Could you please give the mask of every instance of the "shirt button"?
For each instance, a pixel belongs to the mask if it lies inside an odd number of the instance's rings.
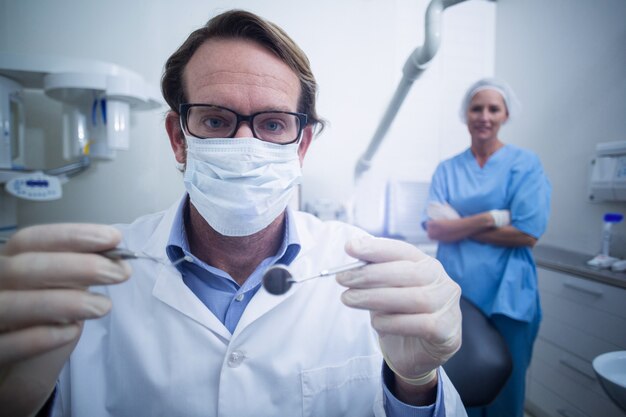
[[[245,354],[241,351],[236,350],[230,353],[227,363],[229,367],[234,368],[235,368],[241,365],[241,363],[246,359]]]
[[[235,298],[235,300],[239,302],[243,300],[244,298],[244,294],[242,293],[240,294],[238,294]]]

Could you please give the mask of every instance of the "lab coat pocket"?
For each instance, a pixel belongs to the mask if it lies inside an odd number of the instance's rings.
[[[364,416],[373,415],[373,406],[378,390],[380,391],[382,362],[381,355],[373,355],[350,358],[345,362],[336,365],[302,371],[301,376],[303,399],[303,416]]]

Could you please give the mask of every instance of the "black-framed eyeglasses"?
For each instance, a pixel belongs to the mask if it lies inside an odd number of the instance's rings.
[[[202,104],[186,103],[180,105],[180,115],[184,132],[201,139],[220,138],[230,138],[235,136],[241,122],[247,122],[255,138],[268,142],[279,144],[288,144],[298,141],[307,122],[307,115],[302,113],[279,111],[263,111],[248,115],[242,115],[230,109],[220,106],[209,104]]]

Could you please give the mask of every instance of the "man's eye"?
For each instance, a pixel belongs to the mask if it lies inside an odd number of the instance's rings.
[[[211,127],[216,128],[214,127],[219,127],[223,124],[222,123],[220,120],[216,119],[208,119],[207,124]]]
[[[264,128],[265,130],[275,132],[282,129],[283,127],[282,123],[278,121],[274,120],[269,120],[265,122],[264,123]]]
[[[218,129],[224,127],[226,123],[223,119],[217,118],[206,118],[204,122],[204,125],[209,128],[214,129]]]

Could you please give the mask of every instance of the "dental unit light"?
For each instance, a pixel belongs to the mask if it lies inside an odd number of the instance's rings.
[[[355,183],[371,166],[372,160],[384,138],[415,80],[419,78],[438,51],[441,40],[442,14],[445,9],[467,0],[433,0],[429,3],[425,16],[425,37],[424,44],[413,51],[405,62],[403,69],[403,75],[389,104],[371,140],[367,149],[357,162],[354,174]]]

